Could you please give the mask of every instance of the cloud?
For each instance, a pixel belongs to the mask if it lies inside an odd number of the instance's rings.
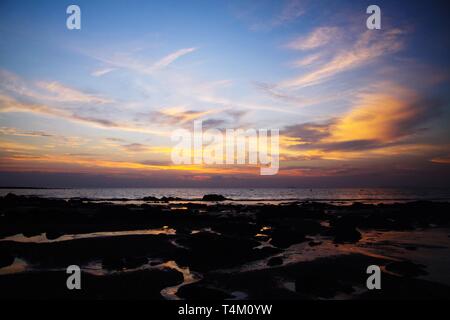
[[[251,1],[244,4],[240,3],[240,6],[235,13],[235,17],[250,24],[250,30],[255,31],[269,31],[273,29],[287,25],[295,21],[300,17],[304,15],[306,11],[305,1],[301,0],[286,0],[282,1],[274,2],[279,7],[275,10],[273,9],[270,2],[258,1]],[[271,13],[275,11],[275,14]],[[268,11],[270,15],[267,14]]]
[[[40,101],[64,103],[100,104],[114,103],[114,100],[94,94],[86,93],[55,81],[51,82],[41,81],[35,83],[31,83],[8,71],[0,69],[0,93],[10,94],[22,98],[27,98]]]
[[[298,0],[289,0],[287,1],[286,1],[280,13],[272,20],[271,25],[273,27],[284,25],[291,22],[295,20],[301,16],[305,13],[305,9],[303,4],[302,1]]]
[[[438,117],[441,111],[442,103],[434,99],[428,99],[402,87],[397,86],[391,83],[385,83],[374,87],[372,91],[360,94],[351,110],[339,117],[332,118],[326,121],[319,123],[312,122],[289,126],[282,130],[285,147],[289,149],[302,150],[297,154],[301,156],[307,155],[322,158],[339,158],[343,159],[347,156],[369,157],[366,151],[375,150],[384,150],[388,153],[395,153],[397,147],[406,152],[408,148],[418,145],[417,136],[426,131],[427,122]],[[423,151],[427,151],[425,147],[421,147]]]
[[[380,57],[387,54],[391,54],[399,51],[403,46],[403,42],[400,37],[405,33],[398,29],[393,29],[380,34],[367,31],[361,35],[361,36],[352,47],[341,50],[328,62],[312,70],[311,72],[292,79],[289,79],[280,83],[280,87],[295,88],[299,88],[318,84],[336,75],[346,71],[354,69],[371,62]],[[322,42],[316,41],[317,44]]]
[[[114,101],[111,99],[105,98],[97,95],[89,94],[80,91],[69,87],[60,83],[56,82],[38,82],[37,86],[45,90],[52,95],[42,97],[47,100],[62,102],[69,102],[91,104],[104,104],[111,103]]]
[[[260,90],[274,99],[289,103],[293,103],[297,106],[311,102],[311,101],[304,98],[282,92],[282,91],[278,90],[277,85],[260,82],[253,82],[256,88]]]
[[[113,113],[104,114],[103,111],[99,116],[90,114],[95,109],[95,105],[109,103],[118,103],[113,100],[97,95],[87,94],[59,83],[60,82],[40,82],[30,84],[14,74],[0,69],[0,112],[25,112],[40,115],[55,117],[97,128],[110,128],[124,131],[139,132],[163,136],[167,136],[169,132],[159,128],[153,129],[147,125],[141,128],[130,121],[123,120],[117,121],[109,118]]]
[[[283,134],[287,136],[297,138],[299,142],[308,143],[316,143],[325,138],[330,136],[330,132],[333,121],[329,121],[323,124],[313,123],[305,123],[286,127],[283,131]]]
[[[292,63],[293,66],[296,67],[306,67],[318,62],[319,61],[320,61],[323,56],[323,54],[321,53],[315,53],[317,54],[312,54],[305,57],[297,60]]]
[[[441,164],[450,164],[450,155],[446,155],[448,156],[437,157],[432,159],[431,162]]]
[[[119,123],[115,121],[104,118],[78,114],[78,113],[65,109],[58,108],[42,104],[24,103],[16,100],[10,97],[6,96],[0,94],[0,112],[27,112],[42,115],[61,118],[66,120],[91,126],[97,128],[107,128],[120,130],[124,131],[139,132],[163,136],[167,136],[169,133],[163,130],[157,129],[151,129],[147,127],[140,127],[125,123]]]
[[[20,130],[16,128],[10,127],[0,127],[0,133],[6,135],[17,136],[38,137],[55,137],[55,135],[42,131],[24,130]]]
[[[144,145],[145,144],[136,143],[133,143],[129,144],[120,146],[125,150],[129,152],[141,152],[146,151],[148,150],[148,146]]]
[[[319,27],[314,30],[308,35],[299,37],[288,43],[285,47],[296,50],[303,50],[301,51],[315,49],[323,46],[329,43],[333,40],[340,36],[341,32],[339,28],[335,27]]]
[[[176,106],[173,107],[162,109],[158,111],[151,112],[149,116],[152,122],[160,123],[168,125],[180,125],[197,120],[209,115],[223,111],[220,109],[213,109],[204,111],[188,110],[183,106]]]
[[[92,75],[96,76],[100,76],[110,72],[117,69],[126,69],[138,73],[150,75],[157,71],[167,68],[169,66],[177,60],[182,57],[197,50],[194,46],[189,48],[183,48],[171,53],[156,61],[157,62],[150,63],[147,61],[143,61],[134,57],[129,54],[115,54],[109,57],[102,57],[97,55],[87,54],[91,57],[102,62],[103,63],[111,67],[103,68],[93,72]]]
[[[193,47],[191,48],[185,48],[169,54],[153,64],[153,66],[148,70],[151,72],[165,68],[171,64],[176,60],[196,50],[197,49]]]
[[[227,108],[219,108],[199,111],[187,109],[185,106],[176,106],[174,107],[165,108],[158,111],[154,111],[147,115],[143,115],[150,118],[152,122],[168,125],[182,125],[186,124],[190,127],[193,123],[193,121],[202,120],[204,126],[229,123],[235,126],[246,113],[246,110],[233,109],[229,107]]]
[[[113,71],[117,69],[115,68],[101,68],[103,69],[99,69],[92,72],[91,75],[95,77],[100,77]]]

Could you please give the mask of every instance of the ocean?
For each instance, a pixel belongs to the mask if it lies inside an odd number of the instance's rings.
[[[48,198],[70,199],[75,198],[87,198],[95,200],[104,200],[121,199],[138,200],[150,196],[159,198],[164,197],[176,197],[185,200],[199,200],[206,194],[219,194],[236,201],[303,201],[308,200],[330,202],[368,202],[372,203],[389,202],[399,202],[419,200],[440,201],[450,201],[450,189],[424,188],[319,188],[315,189],[301,188],[82,188],[60,189],[23,189],[0,189],[1,196],[11,193],[18,195],[38,196]]]

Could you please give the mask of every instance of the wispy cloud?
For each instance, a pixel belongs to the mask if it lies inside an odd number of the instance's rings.
[[[168,54],[155,62],[144,61],[135,57],[131,54],[114,54],[109,57],[105,57],[95,54],[87,54],[91,57],[104,63],[110,67],[99,69],[90,74],[94,76],[101,76],[117,69],[126,69],[138,73],[150,75],[158,71],[166,68],[182,57],[197,50],[194,46],[189,48],[183,48]]]
[[[222,108],[218,108],[206,110],[199,111],[186,109],[186,106],[176,106],[162,109],[158,111],[155,111],[149,114],[148,117],[152,122],[159,123],[164,125],[177,126],[182,126],[186,124],[190,127],[192,126],[192,122],[196,120],[212,120],[208,117],[219,114],[227,110]]]
[[[315,53],[302,58],[295,61],[291,64],[295,67],[306,67],[316,63],[322,59],[323,55],[322,53]]]
[[[40,82],[36,84],[39,87],[46,90],[46,91],[51,94],[43,98],[50,100],[61,102],[89,103],[98,104],[102,104],[111,103],[114,101],[111,99],[105,98],[97,95],[89,94],[80,91],[69,87],[60,83],[56,82]]]
[[[26,130],[20,130],[16,128],[12,127],[0,127],[0,134],[7,135],[17,136],[38,137],[54,137],[55,135],[42,131]]]
[[[169,54],[153,64],[153,66],[147,71],[151,72],[165,68],[171,64],[176,60],[196,50],[197,49],[193,47],[191,48],[185,48]]]
[[[103,69],[98,69],[92,72],[91,75],[95,77],[100,77],[109,73],[117,69],[115,68],[101,68]]]
[[[285,0],[276,2],[278,7],[274,14],[268,16],[265,11],[274,12],[273,8],[268,8],[265,6],[269,3],[261,1],[251,1],[247,4],[243,4],[236,10],[235,15],[237,18],[249,24],[250,31],[269,31],[275,28],[281,27],[286,25],[292,23],[305,14],[306,10],[305,1],[299,0]]]
[[[94,104],[106,104],[114,102],[114,100],[97,94],[87,93],[55,81],[51,82],[43,81],[39,81],[35,83],[27,81],[12,73],[5,70],[0,69],[0,93],[11,94],[23,98],[28,98],[35,100],[50,102],[67,103]]]
[[[365,31],[352,47],[341,50],[328,62],[313,70],[311,72],[289,80],[283,81],[280,85],[284,87],[298,88],[318,84],[340,73],[360,67],[365,64],[369,63],[384,55],[398,52],[404,45],[401,36],[405,33],[398,29],[392,29],[381,35],[374,35],[374,32]]]
[[[300,50],[309,50],[318,48],[323,46],[329,43],[339,37],[341,33],[340,29],[336,27],[319,27],[314,30],[306,36],[301,36],[290,42],[286,46],[291,49]]]
[[[124,131],[139,132],[165,136],[169,133],[161,129],[153,129],[146,127],[141,127],[126,123],[121,123],[105,118],[79,114],[73,111],[65,109],[53,107],[45,104],[26,103],[18,101],[13,98],[8,96],[0,95],[0,112],[25,112],[34,114],[61,118],[73,122],[79,123],[97,128],[102,128],[115,129]]]
[[[304,1],[298,0],[289,0],[287,1],[286,1],[282,8],[281,12],[271,21],[271,26],[274,27],[280,26],[295,20],[300,17],[305,13]]]
[[[124,145],[121,146],[125,151],[130,152],[143,152],[147,150],[148,150],[149,146],[143,145],[145,144],[137,143],[133,143]]]

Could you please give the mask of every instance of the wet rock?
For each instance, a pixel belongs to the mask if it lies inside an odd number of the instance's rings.
[[[25,232],[24,230],[22,234],[25,235],[23,236],[28,238],[41,235],[41,232],[37,230],[26,230]]]
[[[16,195],[12,193],[8,193],[7,195],[1,198],[0,199],[2,203],[2,204],[9,205],[14,205],[19,203],[21,198],[21,197]]]
[[[307,244],[312,247],[321,245],[322,243],[322,241],[313,241],[315,240],[311,241]]]
[[[176,197],[169,197],[163,196],[160,200],[160,201],[164,202],[175,201],[179,201],[183,199]]]
[[[102,268],[108,270],[121,270],[125,268],[125,266],[124,262],[122,258],[112,257],[102,258]]]
[[[224,221],[221,223],[214,226],[214,230],[220,233],[225,234],[244,236],[250,236],[254,235],[259,232],[259,227],[254,224],[251,224],[247,221],[244,220],[240,221],[235,221],[237,222],[229,221]]]
[[[270,243],[275,246],[281,248],[286,248],[294,244],[303,242],[307,240],[304,234],[302,233],[290,230],[282,229],[277,229],[273,231],[272,236]]]
[[[416,264],[410,261],[401,261],[399,262],[393,262],[386,265],[386,270],[399,274],[405,277],[415,277],[423,275],[427,275],[428,273],[424,270],[425,266],[418,264]]]
[[[145,257],[129,257],[124,259],[124,267],[127,269],[134,269],[140,267],[145,264],[148,263],[148,259]]]
[[[47,231],[45,235],[48,240],[54,240],[62,236],[63,234],[62,232],[54,231]]]
[[[145,196],[147,197],[143,197],[142,200],[147,201],[158,201],[160,200],[156,197],[152,196]]]
[[[274,258],[270,258],[267,263],[268,266],[273,266],[282,265],[283,263],[283,259],[280,257],[272,257]]]
[[[0,268],[6,267],[12,265],[14,261],[14,257],[11,255],[2,253],[1,255],[0,253]]]
[[[361,234],[356,228],[349,226],[339,226],[341,227],[336,227],[332,229],[331,234],[334,235],[334,242],[337,243],[354,243],[358,242],[361,238]]]
[[[125,257],[123,258],[113,257],[102,258],[102,266],[104,269],[111,270],[115,270],[134,269],[139,267],[147,263],[148,263],[148,259],[145,257]]]
[[[0,275],[0,299],[82,299],[86,300],[99,299],[135,299],[158,300],[162,299],[160,292],[163,288],[177,285],[183,283],[183,275],[178,271],[171,269],[154,269],[150,270],[142,270],[131,272],[124,272],[107,275],[98,276],[87,273],[82,273],[82,290],[67,290],[66,286],[60,286],[67,280],[67,274],[63,271],[35,272],[26,272],[17,274],[5,275]]]
[[[194,270],[203,271],[214,270],[214,269],[231,267],[265,257],[272,252],[255,249],[260,243],[252,239],[222,235],[206,232],[201,232],[191,235],[185,238],[181,238],[177,240],[180,245],[189,249],[183,251],[174,259],[183,266],[189,266]]]
[[[222,195],[214,194],[208,194],[203,196],[202,201],[223,201],[228,199]]]
[[[353,243],[358,242],[361,238],[361,234],[356,228],[360,221],[361,221],[361,217],[353,215],[348,215],[340,218],[331,222],[331,230],[329,231],[330,235],[334,236],[334,243]]]
[[[297,292],[302,294],[311,295],[323,298],[333,298],[336,294],[340,292],[349,294],[354,291],[353,287],[349,284],[344,283],[339,280],[333,273],[326,273],[318,275],[318,274],[301,275],[296,278],[295,283],[295,288]]]
[[[223,291],[217,289],[196,284],[192,284],[190,285],[185,285],[180,287],[177,292],[178,297],[187,299],[191,300],[195,300],[199,299],[202,300],[220,300],[229,299],[233,297],[229,294]]]

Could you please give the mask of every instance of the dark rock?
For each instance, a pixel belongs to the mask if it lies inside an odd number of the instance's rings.
[[[393,262],[386,265],[386,270],[399,274],[405,277],[415,277],[423,275],[427,275],[428,273],[424,270],[425,266],[408,261],[401,261],[399,262]]]
[[[282,265],[283,263],[283,259],[280,257],[273,257],[269,259],[267,263],[268,266],[273,266]]]
[[[124,267],[127,269],[132,269],[137,268],[147,263],[148,263],[148,259],[145,257],[128,257],[124,259]]]
[[[0,268],[6,267],[14,263],[14,258],[13,256],[6,253],[7,254],[2,253],[1,255],[0,253]]]
[[[350,227],[335,227],[331,232],[334,236],[334,242],[337,243],[353,243],[358,242],[361,238],[361,234],[356,228]]]
[[[178,297],[187,299],[191,300],[195,300],[199,299],[202,300],[220,300],[229,299],[233,297],[229,294],[223,291],[217,289],[196,284],[192,284],[190,285],[185,285],[180,287],[177,292]]]
[[[127,299],[146,299],[155,300],[162,299],[160,292],[163,288],[180,284],[183,280],[183,275],[178,271],[171,269],[153,270],[142,270],[131,272],[124,272],[107,275],[98,276],[87,273],[82,273],[82,290],[67,290],[66,286],[60,286],[67,280],[67,274],[63,271],[35,272],[26,272],[0,276],[0,299],[81,299],[85,300],[102,299],[118,299],[122,300]]]
[[[215,194],[208,194],[203,196],[202,201],[222,201],[227,200],[227,198],[221,195]]]
[[[252,236],[259,232],[259,227],[254,224],[247,223],[249,222],[247,221],[235,221],[237,222],[229,221],[224,221],[219,224],[217,224],[214,228],[214,230],[220,233],[225,234],[244,236]]]
[[[160,201],[164,202],[175,201],[179,201],[183,199],[176,197],[169,197],[163,196],[160,200]]]
[[[360,221],[360,217],[352,215],[347,215],[336,220],[332,222],[332,227],[330,233],[334,238],[334,243],[353,243],[358,242],[361,238],[361,233],[356,229],[356,225],[358,225]]]
[[[321,245],[322,243],[322,241],[313,241],[315,240],[311,241],[307,244],[310,244],[308,245],[312,247]]]
[[[152,196],[145,196],[147,197],[143,197],[142,200],[147,201],[158,201],[160,200],[156,197]]]
[[[297,292],[304,294],[311,295],[324,298],[333,298],[336,294],[340,292],[349,294],[354,291],[353,287],[349,284],[344,283],[337,279],[333,273],[323,273],[325,274],[305,275],[301,275],[295,279],[295,288]]]
[[[62,236],[64,233],[56,231],[47,231],[45,235],[48,240],[54,240]]]
[[[106,257],[102,259],[102,266],[104,269],[111,270],[115,270],[134,269],[148,263],[148,258],[144,257],[125,257],[121,258],[117,257]]]
[[[307,240],[304,234],[299,232],[293,231],[289,229],[277,229],[273,231],[272,236],[270,243],[275,246],[281,248],[286,248],[294,244],[303,242]]]
[[[112,257],[102,258],[102,267],[103,269],[112,270],[121,270],[125,268],[125,264],[122,258]]]
[[[41,232],[37,230],[26,230],[25,232],[24,230],[22,234],[25,235],[23,236],[28,238],[41,235]]]
[[[188,266],[194,270],[203,271],[207,271],[222,268],[232,267],[244,263],[262,258],[274,253],[254,248],[261,244],[258,241],[246,238],[233,237],[206,232],[199,232],[177,240],[180,245],[190,249],[181,251],[182,254],[176,258],[176,262],[184,266]]]

